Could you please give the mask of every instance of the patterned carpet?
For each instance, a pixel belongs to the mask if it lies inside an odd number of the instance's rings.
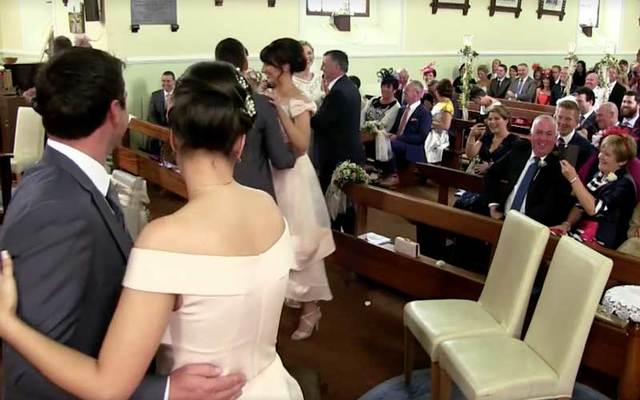
[[[404,376],[397,376],[382,383],[372,389],[358,400],[422,400],[430,398],[431,390],[431,378],[429,369],[414,370],[411,385],[407,387],[404,383]],[[609,398],[586,386],[579,383],[575,386],[572,398],[574,400],[609,400]],[[464,396],[455,386],[452,395],[452,400],[464,400]]]

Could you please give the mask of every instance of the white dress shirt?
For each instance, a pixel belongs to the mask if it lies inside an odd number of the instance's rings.
[[[562,136],[559,132],[556,140],[556,145],[559,139],[562,137],[565,142],[565,146],[568,146],[570,142],[576,133],[575,128],[572,132],[564,136]]]
[[[621,122],[620,126],[628,126],[632,129],[635,125],[637,121],[640,116],[640,112],[636,112],[636,115],[632,118],[623,118],[622,123]]]
[[[70,159],[87,176],[102,195],[106,197],[110,182],[110,177],[105,167],[96,160],[85,153],[75,148],[49,138],[46,145],[61,153]],[[167,382],[164,395],[163,400],[169,400],[170,377],[167,377]]]

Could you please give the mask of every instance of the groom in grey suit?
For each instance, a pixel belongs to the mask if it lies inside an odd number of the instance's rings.
[[[289,145],[284,142],[284,136],[275,110],[266,97],[257,93],[253,94],[256,110],[256,118],[253,128],[247,133],[244,148],[239,162],[234,168],[234,178],[241,184],[267,192],[275,199],[271,168],[286,169],[293,167],[296,159]],[[241,42],[233,38],[226,38],[218,43],[215,50],[215,60],[228,62],[244,73],[248,70],[247,51]]]
[[[0,237],[0,248],[9,250],[15,261],[15,273],[19,295],[18,314],[28,324],[53,339],[90,356],[97,357],[119,297],[126,264],[133,243],[124,228],[124,219],[104,165],[107,156],[121,140],[127,128],[128,118],[121,61],[98,49],[73,48],[53,57],[38,75],[36,86],[38,94],[34,104],[50,137],[42,159],[34,168],[28,171],[16,191],[14,199],[6,214]],[[236,374],[220,378],[211,365],[190,365],[174,371],[169,378],[165,376],[147,375],[134,394],[133,399],[208,399],[225,390],[234,392],[220,398],[228,399],[239,393],[244,379]],[[4,345],[5,399],[72,399],[71,395],[53,385],[9,346]]]

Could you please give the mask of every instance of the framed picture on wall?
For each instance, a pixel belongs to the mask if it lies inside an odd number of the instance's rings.
[[[433,0],[431,3],[432,14],[436,14],[439,9],[453,9],[462,10],[463,15],[467,15],[468,11],[470,7],[469,0],[453,0],[445,1]]]
[[[490,16],[494,16],[495,12],[499,12],[514,13],[516,18],[519,17],[522,10],[521,3],[522,5],[522,0],[492,0],[489,6]]]
[[[69,29],[70,33],[77,34],[85,34],[84,5],[80,3],[79,10],[73,9],[68,12],[69,25]]]
[[[565,15],[566,0],[538,0],[538,9],[537,13],[538,15],[538,19],[541,19],[543,15],[547,15],[558,16],[560,21],[562,21]]]

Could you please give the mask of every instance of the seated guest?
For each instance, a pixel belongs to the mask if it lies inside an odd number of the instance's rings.
[[[585,85],[585,82],[587,73],[586,64],[583,60],[579,60],[576,64],[575,70],[573,74],[572,84],[577,87],[581,87]]]
[[[488,77],[489,75],[489,71],[487,66],[483,64],[484,65],[479,65],[477,68],[477,75],[478,79],[477,80],[476,85],[486,91],[488,91],[489,88],[491,83]]]
[[[607,101],[605,97],[605,89],[599,86],[599,78],[597,73],[593,72],[589,72],[586,77],[584,86],[590,88],[594,92],[595,98],[594,108],[597,110],[602,102]]]
[[[161,83],[162,89],[153,92],[151,96],[149,107],[148,118],[149,121],[162,126],[168,126],[167,115],[167,104],[172,96],[175,85],[175,74],[171,71],[165,71],[161,77]]]
[[[435,80],[437,76],[437,72],[434,67],[434,63],[432,62],[431,62],[420,69],[421,72],[423,76],[424,83],[424,87],[426,88]]]
[[[423,87],[420,82],[415,80],[408,83],[405,89],[404,97],[406,101],[406,105],[399,110],[396,120],[391,130],[388,134],[391,139],[391,144],[393,152],[393,159],[385,166],[385,172],[392,174],[382,181],[380,185],[387,186],[395,186],[400,182],[397,173],[398,167],[402,167],[407,161],[414,162],[425,162],[425,157],[424,146],[425,140],[432,126],[432,117],[423,105],[421,104],[420,97],[423,92]]]
[[[631,91],[627,91],[621,104],[620,111],[622,119],[619,125],[629,130],[629,132],[636,140],[640,140],[640,111],[639,107],[640,101],[640,96],[638,93]]]
[[[585,187],[573,167],[565,160],[560,161],[562,173],[571,186],[578,201],[572,209],[564,222],[552,227],[552,231],[562,235],[570,231],[573,236],[587,243],[597,243],[606,247],[614,249],[621,245],[625,239],[629,221],[637,201],[636,196],[635,184],[627,169],[627,163],[636,157],[637,148],[635,140],[631,136],[624,134],[616,134],[605,137],[600,148],[598,172]]]
[[[522,63],[517,66],[518,74],[517,79],[511,79],[511,84],[506,96],[507,99],[513,99],[525,102],[532,102],[535,100],[536,84],[534,80],[528,74],[528,64]]]
[[[609,81],[606,88],[608,95],[607,101],[614,103],[620,109],[621,104],[626,91],[626,89],[619,81],[619,72],[617,66],[613,66],[608,69]]]
[[[423,95],[421,99],[422,103],[430,113],[433,107],[436,103],[436,87],[438,83],[438,80],[432,80],[428,86],[427,86],[423,92]]]
[[[462,78],[465,72],[466,68],[465,64],[461,64],[458,70],[459,74],[454,80],[453,83],[453,88],[455,89],[455,93],[460,94],[462,93],[462,87],[463,85]],[[469,84],[471,85],[475,85],[476,83],[475,79],[471,78],[469,80]]]
[[[599,147],[599,143],[605,130],[609,128],[617,125],[619,121],[618,116],[618,109],[615,104],[610,102],[606,102],[599,106],[596,110],[596,122],[599,129],[592,137],[591,141],[594,146]]]
[[[432,163],[437,163],[442,161],[443,152],[449,145],[449,131],[455,111],[455,106],[452,100],[453,96],[453,88],[451,82],[447,79],[442,79],[436,86],[436,91],[435,95],[436,103],[431,111],[432,121],[432,129],[427,138],[424,144],[427,162]]]
[[[403,105],[404,101],[403,97],[404,89],[406,86],[409,80],[409,75],[408,71],[404,68],[402,68],[398,73],[398,79],[399,83],[398,90],[397,88],[394,95],[400,104]]]
[[[640,64],[636,64],[631,70],[630,75],[629,88],[631,91],[640,92]]]
[[[490,83],[489,88],[487,92],[488,95],[494,98],[504,98],[509,88],[510,84],[510,79],[506,77],[507,66],[501,63],[497,68],[493,78]]]
[[[550,115],[540,115],[533,122],[530,141],[518,141],[507,155],[492,164],[485,175],[484,181],[490,216],[496,219],[502,219],[505,213],[513,208],[545,225],[552,226],[560,224],[566,216],[573,203],[570,193],[571,188],[562,175],[560,168],[559,159],[553,152],[557,134],[556,122]],[[502,180],[507,180],[506,191],[502,190]]]
[[[507,154],[518,140],[518,136],[509,132],[508,128],[510,119],[510,114],[507,108],[501,105],[494,105],[488,109],[488,113],[487,117],[483,123],[475,124],[471,129],[467,141],[465,149],[466,156],[472,160],[477,158],[472,171],[468,171],[476,174],[483,175],[493,163]]]
[[[381,96],[373,98],[365,103],[361,116],[361,130],[366,122],[373,121],[379,121],[382,125],[382,129],[389,132],[395,122],[400,106],[394,95],[399,85],[398,79],[396,78],[392,69],[383,69],[378,72],[378,76],[381,82],[380,86],[381,90]]]
[[[558,152],[560,157],[563,158],[569,152],[568,148],[573,146],[577,147],[577,153],[576,168],[579,169],[589,158],[593,154],[595,150],[589,141],[575,131],[578,126],[580,112],[577,103],[573,100],[566,100],[558,103],[555,116],[557,123],[558,131],[558,135],[555,148]]]
[[[596,113],[594,109],[595,97],[594,92],[590,89],[586,87],[579,87],[575,94],[580,113],[579,119],[578,132],[590,142],[592,137],[599,129],[596,119]]]
[[[490,74],[489,75],[489,79],[495,79],[497,75],[498,69],[499,66],[503,64],[502,63],[500,59],[494,59],[492,62],[492,69]],[[505,65],[505,74],[507,69]]]
[[[483,115],[487,114],[487,109],[492,106],[502,104],[498,100],[486,94],[486,93],[481,87],[475,86],[471,89],[469,97],[471,101],[478,103],[480,106],[480,114]]]
[[[516,79],[517,79],[518,75],[518,67],[515,65],[511,65],[508,70],[508,76],[511,82]]]
[[[536,104],[549,105],[551,101],[552,88],[551,79],[548,75],[543,75],[540,87],[536,88],[536,95],[535,102]]]
[[[569,76],[568,67],[564,67],[560,70],[559,77],[559,82],[551,88],[551,100],[550,105],[555,106],[558,102],[558,100],[572,93],[573,89],[572,87],[568,94],[566,93],[568,80]]]
[[[619,69],[619,73],[618,80],[621,85],[628,89],[629,87],[629,64],[627,60],[623,59],[619,61],[618,65]]]
[[[542,83],[542,79],[544,74],[542,69],[538,64],[534,64],[533,68],[532,66],[533,72],[533,78],[536,83],[536,87],[541,87]]]

